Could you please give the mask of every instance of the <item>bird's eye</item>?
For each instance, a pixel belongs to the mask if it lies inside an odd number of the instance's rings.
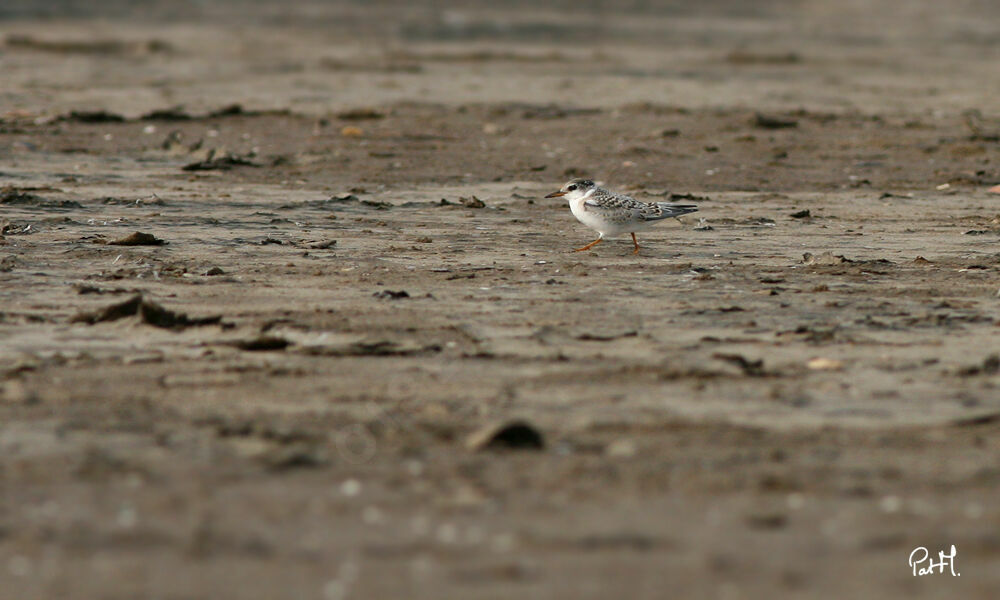
[[[577,189],[577,186],[575,185],[571,185],[566,188],[570,191],[573,191]]]

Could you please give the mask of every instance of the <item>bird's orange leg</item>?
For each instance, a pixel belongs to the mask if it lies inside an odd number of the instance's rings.
[[[638,254],[640,249],[635,233],[631,233],[634,245],[634,249],[633,254]]]
[[[585,251],[590,249],[594,246],[601,242],[602,242],[603,238],[598,238],[598,239],[583,247],[575,249],[576,252]]]

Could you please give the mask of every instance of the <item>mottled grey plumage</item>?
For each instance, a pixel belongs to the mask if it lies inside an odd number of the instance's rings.
[[[580,222],[599,232],[600,236],[595,242],[577,250],[586,250],[600,242],[603,238],[618,235],[622,233],[631,233],[637,254],[639,246],[634,233],[643,230],[661,220],[691,213],[698,210],[695,205],[660,202],[644,202],[623,194],[618,194],[599,187],[591,180],[579,178],[568,182],[558,191],[545,197],[567,197],[571,211]]]
[[[676,217],[698,211],[695,205],[660,202],[644,202],[623,194],[619,194],[597,187],[594,191],[584,202],[585,210],[598,212],[603,218],[616,223],[626,224],[638,222],[649,222]]]

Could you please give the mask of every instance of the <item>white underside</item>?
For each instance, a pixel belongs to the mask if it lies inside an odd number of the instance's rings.
[[[588,211],[584,205],[589,194],[569,201],[571,212],[583,224],[599,232],[601,238],[608,238],[627,233],[644,231],[656,222],[636,221],[629,223],[623,223],[611,222],[602,218],[593,211]]]

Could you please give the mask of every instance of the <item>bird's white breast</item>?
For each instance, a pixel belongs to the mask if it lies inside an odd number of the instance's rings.
[[[614,228],[606,220],[602,218],[594,211],[587,210],[585,203],[588,198],[596,191],[592,189],[586,193],[577,198],[569,199],[570,209],[574,216],[583,224],[603,234],[611,234]]]

